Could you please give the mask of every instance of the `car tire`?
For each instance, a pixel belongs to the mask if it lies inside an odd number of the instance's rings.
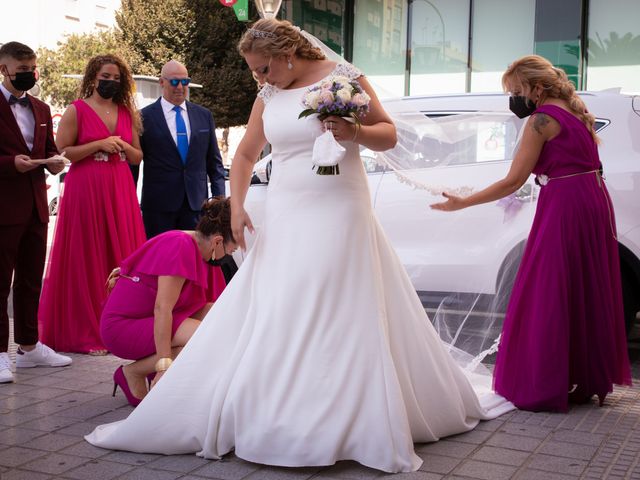
[[[48,208],[49,212],[49,216],[56,216],[58,211],[58,198],[54,198],[49,204]]]

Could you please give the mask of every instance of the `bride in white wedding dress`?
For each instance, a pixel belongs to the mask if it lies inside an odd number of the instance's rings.
[[[269,187],[265,221],[246,260],[181,353],[140,405],[123,421],[97,427],[86,439],[98,447],[139,452],[169,454],[195,453],[214,460],[231,451],[247,461],[280,466],[321,466],[348,459],[388,472],[416,471],[423,461],[414,453],[413,442],[428,442],[473,429],[481,419],[494,418],[514,407],[491,391],[489,376],[480,395],[446,350],[432,326],[400,262],[374,215],[358,145],[383,151],[395,145],[395,129],[363,75],[350,64],[331,62],[289,22],[260,19],[242,38],[239,49],[258,80],[266,83],[253,107],[246,134],[235,156],[232,169],[232,224],[236,241],[244,246],[244,227],[253,228],[243,207],[253,163],[267,140],[273,146],[273,170]],[[348,150],[337,175],[317,175],[311,165],[312,144],[323,126],[319,120],[298,119],[306,88],[333,74],[358,79],[372,99],[361,129],[339,118],[331,117],[335,137]]]

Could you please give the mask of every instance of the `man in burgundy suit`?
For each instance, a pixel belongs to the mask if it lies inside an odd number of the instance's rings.
[[[25,93],[35,85],[36,55],[30,47],[17,42],[10,42],[0,47],[0,73],[5,78],[0,86],[0,204],[4,206],[0,210],[0,383],[13,382],[13,375],[7,350],[9,337],[8,298],[13,276],[14,339],[19,346],[16,357],[16,367],[63,366],[71,364],[71,358],[58,354],[38,341],[37,313],[46,252],[48,213],[44,167],[55,175],[64,169],[64,159],[59,156],[54,142],[50,108],[43,102]]]

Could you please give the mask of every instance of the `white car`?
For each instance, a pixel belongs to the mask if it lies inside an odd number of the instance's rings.
[[[437,305],[439,300],[451,292],[493,294],[510,292],[534,214],[539,187],[535,185],[533,177],[511,198],[451,213],[430,210],[428,206],[439,198],[403,184],[393,172],[375,167],[370,154],[362,156],[367,170],[373,204],[377,215],[424,303]],[[431,134],[422,136],[412,152],[396,153],[413,158],[399,158],[411,171],[409,177],[426,183],[445,187],[478,190],[503,177],[509,169],[515,144],[523,122],[508,110],[508,97],[503,94],[460,94],[401,98],[382,102],[386,110],[400,117],[415,118],[416,113],[434,120]],[[640,97],[620,94],[614,91],[580,93],[588,108],[597,117],[596,128],[601,139],[600,154],[608,187],[614,204],[620,248],[625,314],[628,329],[632,325],[640,306]],[[246,208],[258,230],[263,217],[264,202],[268,184],[269,158],[257,163],[255,172],[261,183],[250,186],[246,201]],[[416,135],[411,129],[404,130],[399,124],[399,135]],[[446,159],[446,167],[431,168]],[[239,254],[235,261],[242,262]]]

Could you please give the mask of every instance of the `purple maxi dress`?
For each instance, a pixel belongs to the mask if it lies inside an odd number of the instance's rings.
[[[613,208],[602,178],[596,171],[601,167],[597,147],[589,130],[577,117],[556,105],[542,105],[535,112],[547,114],[559,122],[562,130],[556,137],[545,143],[533,173],[551,178],[541,189],[534,220],[507,310],[494,373],[494,389],[521,409],[536,411],[568,411],[569,391],[578,399],[586,399],[596,393],[602,401],[612,390],[614,384],[631,385],[631,378],[626,342],[618,249]]]

